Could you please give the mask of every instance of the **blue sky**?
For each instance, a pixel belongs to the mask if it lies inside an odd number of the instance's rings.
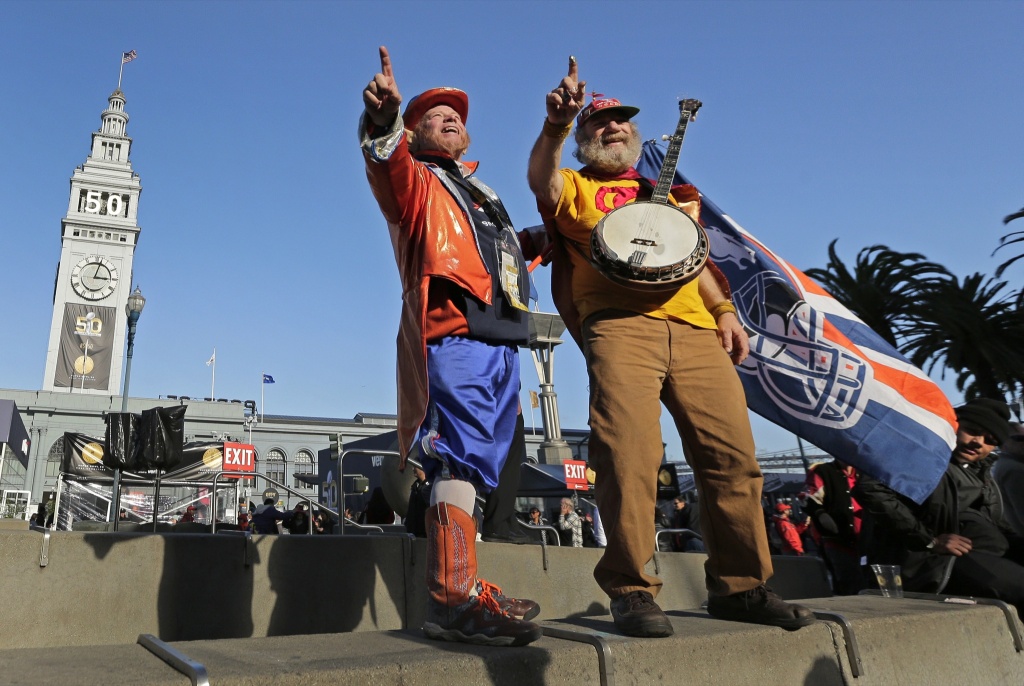
[[[399,86],[407,98],[429,87],[452,84],[470,93],[471,158],[481,160],[480,178],[499,191],[517,226],[539,222],[525,179],[527,154],[544,118],[543,96],[563,76],[568,54],[576,55],[589,88],[631,102],[643,110],[636,120],[646,138],[673,131],[679,96],[700,98],[705,105],[688,132],[680,167],[720,208],[800,269],[824,265],[832,238],[848,263],[865,246],[883,243],[897,250],[921,252],[960,275],[993,272],[1002,255],[990,256],[1005,228],[999,219],[1023,206],[1024,4],[1017,2],[528,2],[7,2],[0,3],[0,51],[5,97],[0,100],[0,190],[6,332],[0,344],[0,388],[41,388],[68,179],[85,157],[116,77],[122,51],[137,50],[123,77],[135,169],[143,181],[134,279],[149,300],[139,325],[132,371],[132,396],[209,395],[211,370],[203,364],[217,347],[217,397],[259,399],[261,371],[275,375],[264,405],[269,413],[347,417],[359,412],[394,413],[394,347],[401,293],[386,229],[367,187],[355,135],[361,89],[378,68],[377,45],[389,46]],[[586,376],[581,356],[570,341],[557,349],[555,378],[564,428],[586,427]],[[793,436],[755,419],[759,450],[794,448]],[[524,358],[523,391],[538,386],[533,366]],[[547,275],[539,273],[541,308],[551,311]],[[681,458],[679,442],[667,432],[669,458]],[[1022,266],[1005,275],[1019,289]],[[955,403],[959,397],[948,380],[941,384]]]

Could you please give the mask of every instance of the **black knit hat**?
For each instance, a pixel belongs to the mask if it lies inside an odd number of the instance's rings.
[[[1010,432],[1009,420],[1011,415],[1008,407],[1004,401],[988,398],[977,398],[955,409],[956,416],[961,425],[965,424],[982,430],[990,434],[1000,445],[1006,441]]]

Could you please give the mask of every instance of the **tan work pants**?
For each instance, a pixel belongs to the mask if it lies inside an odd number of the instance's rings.
[[[609,544],[593,575],[600,586],[612,599],[638,589],[657,595],[663,582],[643,570],[655,552],[654,525],[658,471],[664,452],[660,423],[661,402],[668,408],[687,449],[687,460],[694,471],[699,498],[702,531],[709,558],[705,566],[709,592],[719,595],[739,593],[760,585],[773,573],[760,501],[763,478],[756,460],[743,390],[738,375],[713,331],[612,309],[590,316],[583,326],[584,350],[590,377],[590,465],[596,471],[595,494]]]

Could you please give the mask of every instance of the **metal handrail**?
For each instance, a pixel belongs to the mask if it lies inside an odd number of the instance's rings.
[[[344,516],[344,523],[345,524],[350,525],[358,529],[365,530],[375,530],[383,535],[384,531],[381,526],[373,525],[367,525],[361,524],[350,518]],[[340,535],[344,535],[344,525],[339,528]]]
[[[558,530],[553,525],[535,525],[528,522],[519,522],[524,528],[539,531],[552,531],[556,546],[561,546]],[[546,546],[546,536],[541,536],[541,544]]]
[[[262,473],[256,471],[250,472],[222,471],[215,472],[212,484],[214,493],[216,493],[217,484],[221,476],[228,475],[235,478],[241,477],[259,477],[298,498],[309,505],[308,530],[309,535],[313,533],[312,517],[313,511],[313,505],[335,516],[340,523],[343,517],[328,507],[311,499]],[[217,511],[216,498],[212,499],[211,533],[216,533]]]
[[[390,450],[382,450],[362,449],[358,448],[354,449],[343,450],[339,456],[338,465],[339,502],[339,509],[343,510],[345,497],[344,488],[344,471],[343,464],[345,457],[351,454],[355,455],[386,456],[393,456],[398,457],[401,461],[401,452]],[[409,456],[406,459],[406,464],[418,468],[423,469],[423,463],[415,457]],[[475,498],[482,511],[487,499],[476,493]],[[342,526],[342,534],[344,529]]]
[[[695,538],[698,540],[703,541],[702,535],[692,530],[684,528],[664,528],[656,531],[655,536],[655,549],[658,549],[659,542],[661,534],[690,534],[690,538]]]

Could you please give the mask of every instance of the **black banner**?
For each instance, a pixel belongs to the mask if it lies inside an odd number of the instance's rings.
[[[90,304],[66,303],[64,318],[53,386],[63,388],[82,388],[96,390],[109,390],[111,385],[110,372],[116,320],[116,308],[100,307]]]
[[[115,471],[103,465],[106,447],[105,440],[82,434],[69,432],[64,434],[65,450],[61,470],[72,475],[89,478],[113,478]],[[181,455],[181,460],[175,470],[161,474],[162,480],[181,481],[212,481],[212,474],[222,470],[223,443],[204,441],[184,444]],[[122,478],[155,481],[156,470],[122,470]]]

